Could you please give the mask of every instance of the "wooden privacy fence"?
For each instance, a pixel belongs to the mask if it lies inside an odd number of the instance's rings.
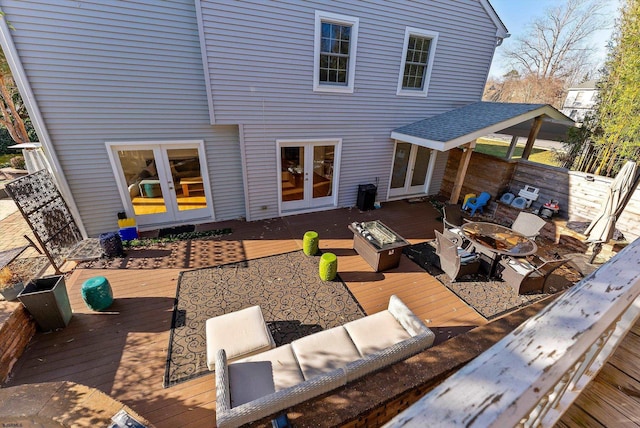
[[[473,152],[462,188],[461,199],[465,194],[486,191],[492,195],[492,202],[498,200],[502,194],[508,191],[516,195],[526,184],[539,189],[539,198],[531,207],[535,209],[551,199],[559,201],[561,217],[570,221],[590,222],[597,214],[613,178],[604,177],[536,163],[524,160],[507,160],[484,154]],[[637,188],[615,226],[629,242],[640,236],[640,192]],[[440,192],[444,196],[450,196],[458,167],[462,154],[462,150],[454,149],[449,151],[448,161]]]

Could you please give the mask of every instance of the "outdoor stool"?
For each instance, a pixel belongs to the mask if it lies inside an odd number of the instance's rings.
[[[97,276],[88,279],[82,284],[81,293],[83,299],[88,308],[98,312],[109,307],[113,301],[113,296],[111,287],[107,279],[103,276]]]
[[[318,252],[319,246],[319,236],[317,232],[313,231],[308,231],[304,234],[303,241],[303,251],[305,255],[309,256],[313,256]]]
[[[206,335],[207,363],[209,370],[215,371],[216,352],[220,349],[225,350],[229,362],[253,355],[274,348],[276,345],[266,324],[259,306],[253,306],[248,308],[211,318],[206,321]]]
[[[324,281],[331,281],[336,278],[337,272],[337,256],[332,253],[325,253],[320,257],[319,268],[319,274],[320,278]]]

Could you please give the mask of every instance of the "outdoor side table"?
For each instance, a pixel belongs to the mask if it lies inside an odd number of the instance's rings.
[[[96,311],[100,311],[108,308],[113,303],[113,296],[111,287],[107,279],[103,276],[97,276],[88,279],[82,284],[81,293],[83,299],[88,308]]]

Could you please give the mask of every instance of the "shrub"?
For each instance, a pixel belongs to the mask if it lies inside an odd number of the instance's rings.
[[[23,156],[15,156],[10,159],[10,163],[12,167],[16,169],[24,170],[26,169],[26,165],[25,160]]]

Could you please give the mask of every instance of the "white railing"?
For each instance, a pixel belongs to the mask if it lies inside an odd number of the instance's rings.
[[[640,315],[640,238],[624,249],[606,264],[569,290],[561,297],[468,364],[386,425],[390,427],[422,426],[509,427],[520,426],[524,427],[553,426],[602,367]]]

